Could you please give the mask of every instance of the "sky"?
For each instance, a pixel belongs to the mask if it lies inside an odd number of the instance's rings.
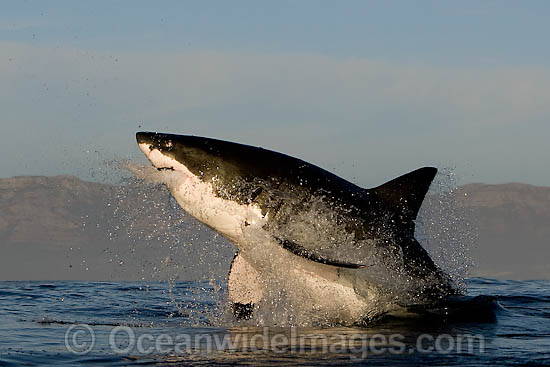
[[[260,146],[299,157],[336,173],[364,187],[374,186],[424,165],[434,165],[452,173],[459,183],[477,182],[494,183],[517,182],[550,186],[548,141],[550,137],[550,49],[547,45],[550,32],[550,2],[542,1],[158,1],[0,1],[0,123],[2,143],[0,150],[0,176],[70,174],[98,181],[113,161],[131,159],[146,163],[135,143],[135,132],[142,130],[206,136]]]

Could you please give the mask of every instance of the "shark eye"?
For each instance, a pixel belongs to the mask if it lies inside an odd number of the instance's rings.
[[[149,146],[149,150],[152,151],[154,150],[154,145],[152,144],[150,145]]]

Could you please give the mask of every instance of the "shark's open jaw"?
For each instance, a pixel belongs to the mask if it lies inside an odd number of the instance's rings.
[[[140,143],[139,147],[154,167],[160,170],[170,170],[179,171],[191,176],[193,175],[185,166],[176,160],[164,154],[158,149],[154,148],[153,144],[145,143]]]

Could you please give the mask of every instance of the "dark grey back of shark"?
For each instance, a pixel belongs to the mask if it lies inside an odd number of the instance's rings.
[[[147,144],[153,149],[157,149],[186,166],[191,172],[206,182],[211,182],[217,196],[241,203],[256,203],[261,209],[263,214],[269,214],[270,221],[267,225],[277,233],[301,211],[306,210],[314,198],[332,211],[339,229],[351,234],[356,241],[368,239],[399,253],[403,260],[402,265],[405,272],[416,278],[434,276],[447,279],[414,237],[416,217],[437,170],[432,167],[420,168],[375,188],[365,189],[319,167],[294,157],[257,147],[203,137],[146,132],[138,132],[137,137],[138,143]],[[283,237],[276,237],[282,247],[300,256],[329,265],[352,269],[366,266],[363,258],[355,262],[343,261],[325,256],[294,238]],[[451,290],[450,284],[444,287]]]

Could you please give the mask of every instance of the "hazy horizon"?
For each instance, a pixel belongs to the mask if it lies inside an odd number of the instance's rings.
[[[336,6],[330,2],[292,2],[260,3],[248,1],[225,3],[199,2],[125,2],[5,1],[0,12],[0,92],[2,135],[9,138],[3,142],[0,176],[69,174],[90,180],[103,170],[103,161],[130,159],[145,162],[135,143],[134,133],[141,130],[200,135],[265,147],[305,159],[367,188],[425,165],[452,169],[459,183],[479,182],[492,183],[521,182],[550,187],[550,171],[542,169],[550,156],[546,145],[550,130],[550,51],[545,47],[550,3],[542,2],[517,3],[512,1],[443,3],[438,2],[352,1]]]

